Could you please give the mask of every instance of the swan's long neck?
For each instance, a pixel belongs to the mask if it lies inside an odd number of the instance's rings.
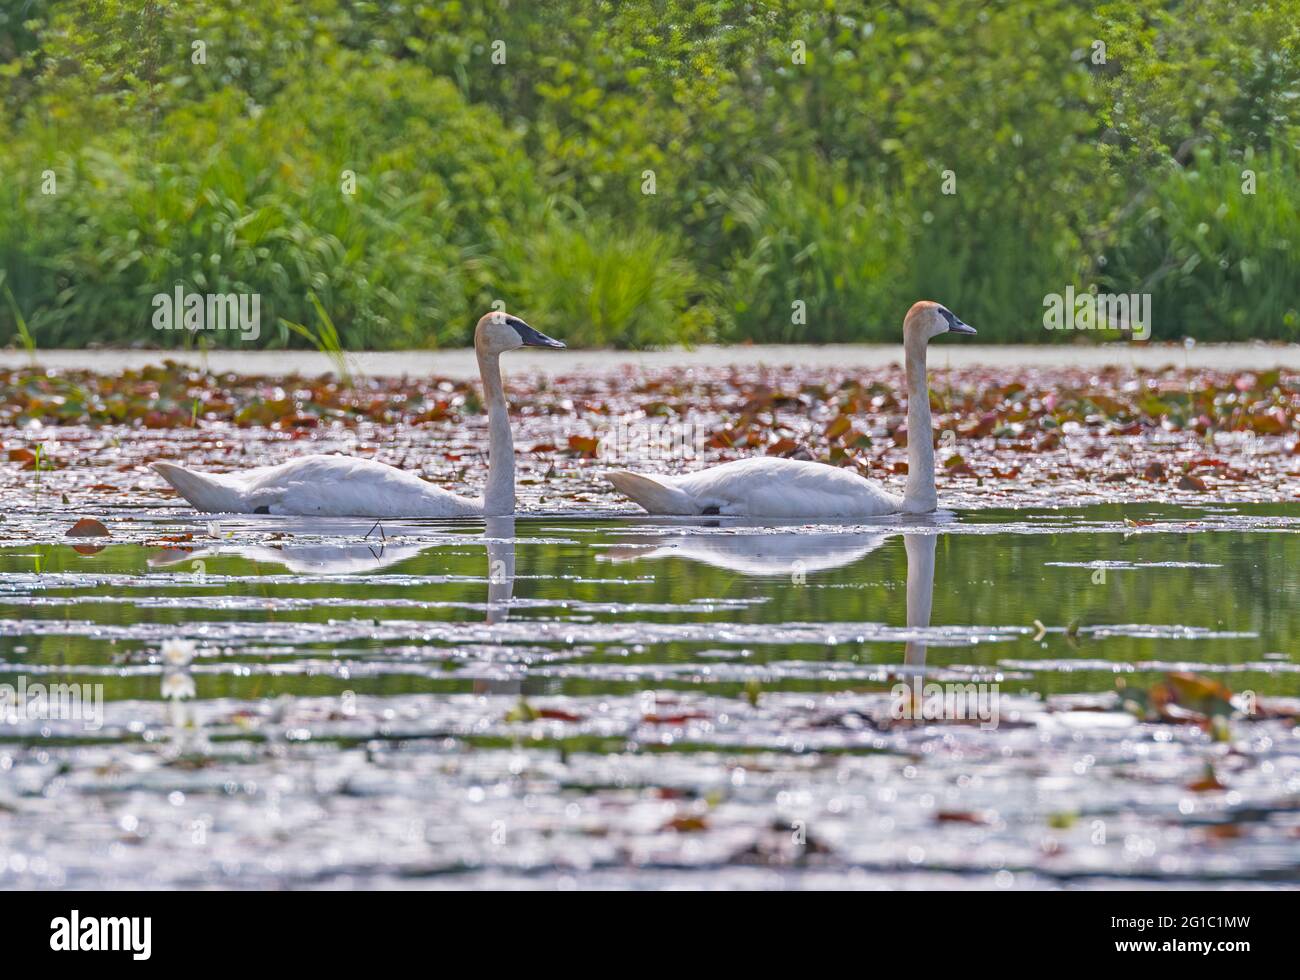
[[[925,340],[916,343],[909,340],[905,345],[905,367],[908,395],[908,473],[903,502],[904,512],[921,513],[933,511],[937,507],[932,422],[928,390]]]
[[[485,516],[506,516],[514,513],[514,449],[506,401],[500,372],[499,355],[479,352],[477,356],[489,420],[489,469],[483,504]]]

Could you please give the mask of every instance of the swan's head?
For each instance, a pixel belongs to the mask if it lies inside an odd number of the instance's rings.
[[[524,347],[538,347],[554,349],[564,349],[566,345],[541,333],[519,318],[496,310],[482,317],[477,324],[474,341],[476,350],[482,354],[494,355]]]
[[[930,301],[919,301],[911,307],[904,320],[904,342],[917,341],[923,344],[935,337],[945,333],[976,335],[976,330],[961,320],[940,304]]]

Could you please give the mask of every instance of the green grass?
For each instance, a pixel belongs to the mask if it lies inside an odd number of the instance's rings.
[[[0,269],[0,286],[3,290],[13,316],[15,330],[19,340],[31,359],[35,363],[36,342],[18,305],[11,291],[5,282],[6,274],[5,270]]]
[[[351,372],[339,333],[333,321],[315,293],[309,293],[309,299],[312,303],[316,313],[319,325],[315,330],[303,325],[281,318],[280,323],[287,329],[305,339],[320,352],[329,357],[334,365],[336,375],[346,384],[351,384]]]

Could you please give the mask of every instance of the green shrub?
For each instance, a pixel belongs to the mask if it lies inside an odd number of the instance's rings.
[[[1163,5],[1016,0],[974,6],[941,0],[771,0],[689,0],[430,3],[425,0],[18,0],[0,13],[0,269],[14,300],[0,303],[0,343],[17,341],[22,318],[39,345],[196,343],[193,334],[152,330],[150,297],[179,283],[194,291],[260,293],[264,345],[306,343],[278,322],[315,323],[314,293],[350,348],[466,344],[474,320],[497,299],[583,344],[649,345],[710,340],[895,342],[901,313],[920,296],[948,303],[992,341],[1081,340],[1041,330],[1043,296],[1068,287],[1153,292],[1157,337],[1296,339],[1299,117],[1300,1],[1173,0]],[[1258,194],[1242,195],[1240,171],[1257,160]],[[41,193],[45,171],[55,172],[58,194]],[[355,173],[356,194],[343,194],[344,170]]]
[[[1300,212],[1300,161],[1295,152],[1278,148],[1266,156],[1249,154],[1238,160],[1215,160],[1209,150],[1197,154],[1193,169],[1171,167],[1151,185],[1150,194],[1118,229],[1102,281],[1106,292],[1152,292],[1153,337],[1170,339],[1185,336],[1216,340],[1282,339],[1300,342],[1300,241],[1295,234],[1296,215]],[[1247,170],[1253,175],[1253,193],[1245,193]],[[1132,279],[1133,270],[1150,270],[1142,281]]]
[[[43,314],[30,316],[42,344],[188,340],[189,334],[156,334],[149,325],[150,297],[179,283],[195,291],[260,293],[263,324],[312,319],[307,293],[315,290],[340,324],[347,345],[387,347],[465,342],[493,269],[493,248],[511,227],[526,235],[544,212],[527,159],[488,108],[467,106],[451,84],[404,65],[376,66],[346,56],[337,60],[336,73],[290,83],[279,101],[252,115],[229,90],[171,112],[159,137],[142,143],[116,132],[49,155],[36,148],[49,139],[41,127],[29,127],[27,165],[5,184],[6,206],[0,216],[0,251],[21,306]],[[58,194],[33,193],[46,166],[59,176]],[[343,193],[344,170],[355,174],[355,194]]]
[[[705,302],[700,278],[682,253],[682,245],[670,235],[644,227],[627,226],[602,218],[561,220],[555,217],[542,234],[518,239],[520,248],[509,264],[498,293],[510,309],[525,310],[534,321],[574,346],[648,347],[710,340],[714,314]]]

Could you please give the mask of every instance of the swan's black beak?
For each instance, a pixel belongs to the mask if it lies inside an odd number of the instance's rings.
[[[534,329],[521,319],[512,316],[508,318],[508,323],[519,335],[524,346],[529,346],[556,349],[565,349],[566,345],[562,342],[547,336]]]
[[[948,332],[969,335],[976,335],[976,330],[945,308],[940,307],[940,313],[947,322],[948,328]]]

